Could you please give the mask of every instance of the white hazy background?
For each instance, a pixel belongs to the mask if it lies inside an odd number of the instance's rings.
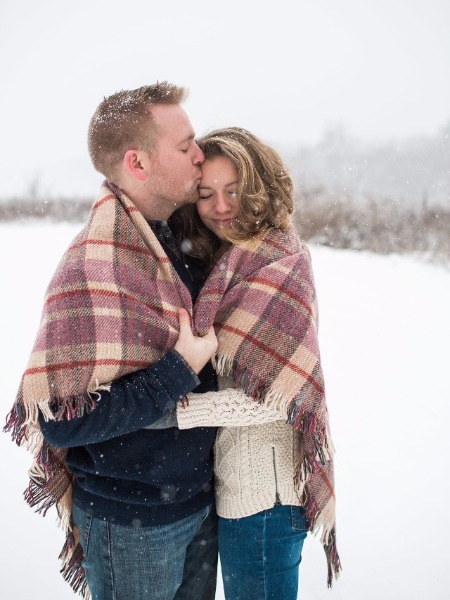
[[[123,88],[128,89],[165,79],[189,87],[191,92],[187,107],[197,134],[218,126],[235,125],[245,127],[278,147],[295,148],[301,144],[317,142],[328,127],[340,124],[357,137],[383,140],[435,134],[450,120],[450,2],[446,0],[230,0],[167,1],[137,0],[129,4],[115,0],[0,0],[0,197],[19,196],[38,186],[41,195],[54,196],[94,195],[101,177],[92,170],[86,150],[86,133],[90,117],[103,97]]]
[[[100,99],[118,90],[166,79],[191,88],[187,109],[197,133],[225,125],[244,126],[279,148],[294,152],[302,144],[317,144],[327,129],[339,126],[358,138],[382,142],[436,135],[450,120],[450,2],[446,0],[253,0],[152,2],[140,0],[127,4],[113,0],[0,0],[0,199],[26,196],[32,188],[41,197],[96,196],[101,177],[92,170],[85,146],[88,122]],[[320,544],[312,539],[306,543],[300,597],[304,600],[444,600],[448,599],[449,463],[448,341],[449,337],[450,274],[448,269],[409,258],[312,248],[321,312],[321,341],[334,438],[337,447],[338,537],[344,572],[332,592],[325,588],[325,564]],[[0,224],[0,259],[3,389],[0,410],[4,416],[11,405],[36,332],[44,290],[62,252],[80,226],[39,222]],[[63,541],[50,513],[44,520],[32,512],[21,498],[31,457],[1,433],[0,558],[3,564],[0,597],[26,600],[76,598],[59,576],[56,558]]]

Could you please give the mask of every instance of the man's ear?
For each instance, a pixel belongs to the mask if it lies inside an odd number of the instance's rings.
[[[132,176],[141,181],[145,180],[148,176],[143,159],[144,157],[140,151],[132,150],[128,150],[125,154],[123,160],[123,165],[127,172],[129,172]]]

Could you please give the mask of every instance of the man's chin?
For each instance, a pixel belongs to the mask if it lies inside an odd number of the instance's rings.
[[[191,204],[195,204],[199,199],[199,193],[197,189],[196,190],[192,192],[191,196],[186,202],[186,203]]]
[[[174,204],[174,210],[181,208],[182,206],[191,205],[195,204],[196,203],[198,199],[198,194],[197,196],[187,197],[186,197],[182,200],[175,201]]]

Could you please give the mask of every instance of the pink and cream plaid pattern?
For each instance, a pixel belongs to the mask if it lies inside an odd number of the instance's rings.
[[[92,209],[88,223],[74,240],[62,258],[47,291],[38,335],[5,429],[17,444],[26,446],[34,455],[29,486],[25,493],[26,501],[44,515],[54,505],[67,539],[61,553],[63,577],[87,600],[90,594],[81,564],[82,550],[71,522],[72,476],[65,464],[66,450],[52,447],[43,438],[38,421],[39,408],[46,419],[70,419],[96,408],[97,391],[124,374],[151,365],[175,345],[178,335],[178,309],[183,306],[192,314],[191,298],[145,219],[128,198],[105,183]],[[197,334],[203,334],[214,322],[219,340],[218,366],[221,372],[232,372],[236,384],[257,400],[282,406],[303,441],[294,480],[314,531],[323,526],[322,538],[329,562],[329,584],[340,568],[335,539],[332,451],[317,340],[316,301],[308,251],[292,229],[285,232],[271,230],[265,237],[232,247],[215,267],[198,299],[194,319]]]
[[[309,250],[300,242],[294,228],[284,231],[272,229],[263,236],[232,247],[217,264],[206,282],[194,309],[197,332],[204,334],[210,324],[214,323],[219,343],[217,365],[220,374],[232,374],[236,387],[241,388],[256,400],[281,409],[300,436],[300,452],[293,478],[302,503],[306,510],[313,531],[322,530],[322,540],[328,560],[328,585],[341,569],[336,547],[335,530],[335,499],[333,477],[333,447],[330,435],[317,333],[317,303]]]
[[[49,419],[71,419],[95,408],[98,389],[125,374],[151,365],[175,345],[178,335],[178,309],[183,306],[192,314],[192,299],[145,219],[127,197],[104,183],[98,198],[93,206],[88,223],[73,241],[60,262],[47,290],[38,335],[5,429],[10,431],[17,444],[26,446],[35,456],[30,472],[30,484],[24,495],[29,504],[44,514],[55,504],[61,525],[66,533],[66,542],[61,555],[63,576],[86,600],[90,595],[81,565],[82,553],[71,523],[72,476],[65,464],[66,450],[54,448],[44,441],[38,422],[38,408]]]

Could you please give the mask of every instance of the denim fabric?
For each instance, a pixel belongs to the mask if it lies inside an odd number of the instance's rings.
[[[217,517],[213,508],[208,507],[180,521],[159,526],[145,527],[120,525],[98,519],[74,506],[72,513],[75,525],[79,528],[84,557],[83,564],[93,600],[186,600],[191,599],[214,600],[216,585],[217,559]]]
[[[219,552],[226,600],[296,600],[298,591],[298,574],[303,544],[309,527],[303,507],[276,505],[273,508],[242,519],[229,519],[219,518]]]

